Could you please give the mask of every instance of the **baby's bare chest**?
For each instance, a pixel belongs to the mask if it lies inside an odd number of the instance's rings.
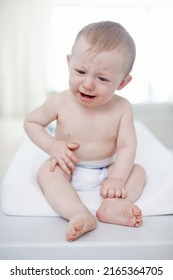
[[[57,126],[57,137],[68,141],[78,141],[82,140],[82,142],[86,142],[99,141],[97,140],[104,141],[111,141],[111,140],[115,141],[117,135],[119,124],[119,117],[115,115],[107,114],[95,114],[89,115],[81,114],[77,114],[77,112],[73,112],[73,114],[63,114],[59,115]]]

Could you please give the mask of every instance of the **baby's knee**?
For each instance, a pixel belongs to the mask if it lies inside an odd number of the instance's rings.
[[[134,168],[139,172],[142,174],[146,175],[146,173],[144,167],[139,164],[134,164]]]
[[[134,164],[133,169],[134,172],[138,173],[138,175],[139,175],[141,179],[143,179],[144,182],[146,182],[146,179],[147,177],[145,169],[143,168],[144,167],[139,164]]]

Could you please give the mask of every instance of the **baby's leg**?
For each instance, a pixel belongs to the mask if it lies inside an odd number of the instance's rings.
[[[50,171],[50,162],[45,162],[41,167],[38,173],[38,181],[41,188],[47,200],[54,210],[61,216],[69,221],[66,233],[66,240],[71,241],[76,240],[79,236],[96,228],[96,220],[85,206],[81,201],[77,193],[70,183],[70,176],[64,174],[62,170],[57,166],[54,172]]]
[[[146,177],[145,172],[142,167],[138,165],[134,165],[134,166],[130,175],[125,185],[127,196],[126,198],[107,198],[103,200],[101,205],[97,212],[97,217],[100,221],[109,223],[118,224],[135,227],[139,227],[142,223],[142,213],[138,206],[134,205],[134,204],[140,196],[141,195],[146,181]]]

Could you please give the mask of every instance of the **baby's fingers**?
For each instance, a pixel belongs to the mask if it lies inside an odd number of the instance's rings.
[[[118,198],[122,198],[122,189],[117,187],[118,188],[114,188],[114,197]]]
[[[75,164],[69,157],[65,156],[64,157],[63,159],[68,168],[72,171],[75,169]]]
[[[65,161],[61,159],[62,160],[57,160],[54,156],[50,161],[50,171],[53,172],[55,171],[57,164],[64,172],[65,173],[68,175],[72,174],[71,173],[71,169],[73,169],[74,167],[72,166],[74,165],[69,163],[69,168],[68,166],[65,162]],[[71,168],[70,167],[71,165]]]
[[[100,191],[100,196],[104,198],[108,197],[108,189],[105,185],[104,182],[101,186]]]
[[[68,149],[66,153],[67,157],[74,163],[77,163],[78,161],[78,159],[72,151]]]
[[[100,191],[100,195],[104,198],[126,198],[127,196],[127,194],[125,188],[114,187],[112,186],[109,187],[105,184],[104,183],[101,187]]]
[[[107,196],[109,198],[120,198],[121,196],[121,192],[120,192],[113,187],[108,188],[108,189],[107,193],[108,191]]]
[[[55,171],[56,165],[57,165],[57,161],[55,157],[53,157],[52,159],[51,157],[50,164],[50,170],[51,172]]]
[[[59,163],[58,163],[60,167],[63,171],[65,174],[70,175],[71,173],[71,169],[69,165],[68,166],[64,159],[59,160]]]
[[[125,188],[123,187],[121,190],[121,198],[126,198],[127,197],[127,193]]]
[[[127,195],[126,192],[125,188],[115,187],[117,188],[109,188],[108,191],[108,197],[111,198],[115,197],[116,198],[126,198]]]

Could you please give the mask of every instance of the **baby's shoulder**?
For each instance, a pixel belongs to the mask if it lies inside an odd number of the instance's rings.
[[[114,99],[114,106],[115,106],[121,110],[126,110],[129,109],[127,108],[132,109],[132,105],[126,98],[116,95]]]
[[[55,93],[49,96],[48,101],[53,104],[57,106],[58,105],[62,106],[60,105],[62,105],[67,101],[68,97],[68,91],[66,90],[67,91],[59,92]]]

